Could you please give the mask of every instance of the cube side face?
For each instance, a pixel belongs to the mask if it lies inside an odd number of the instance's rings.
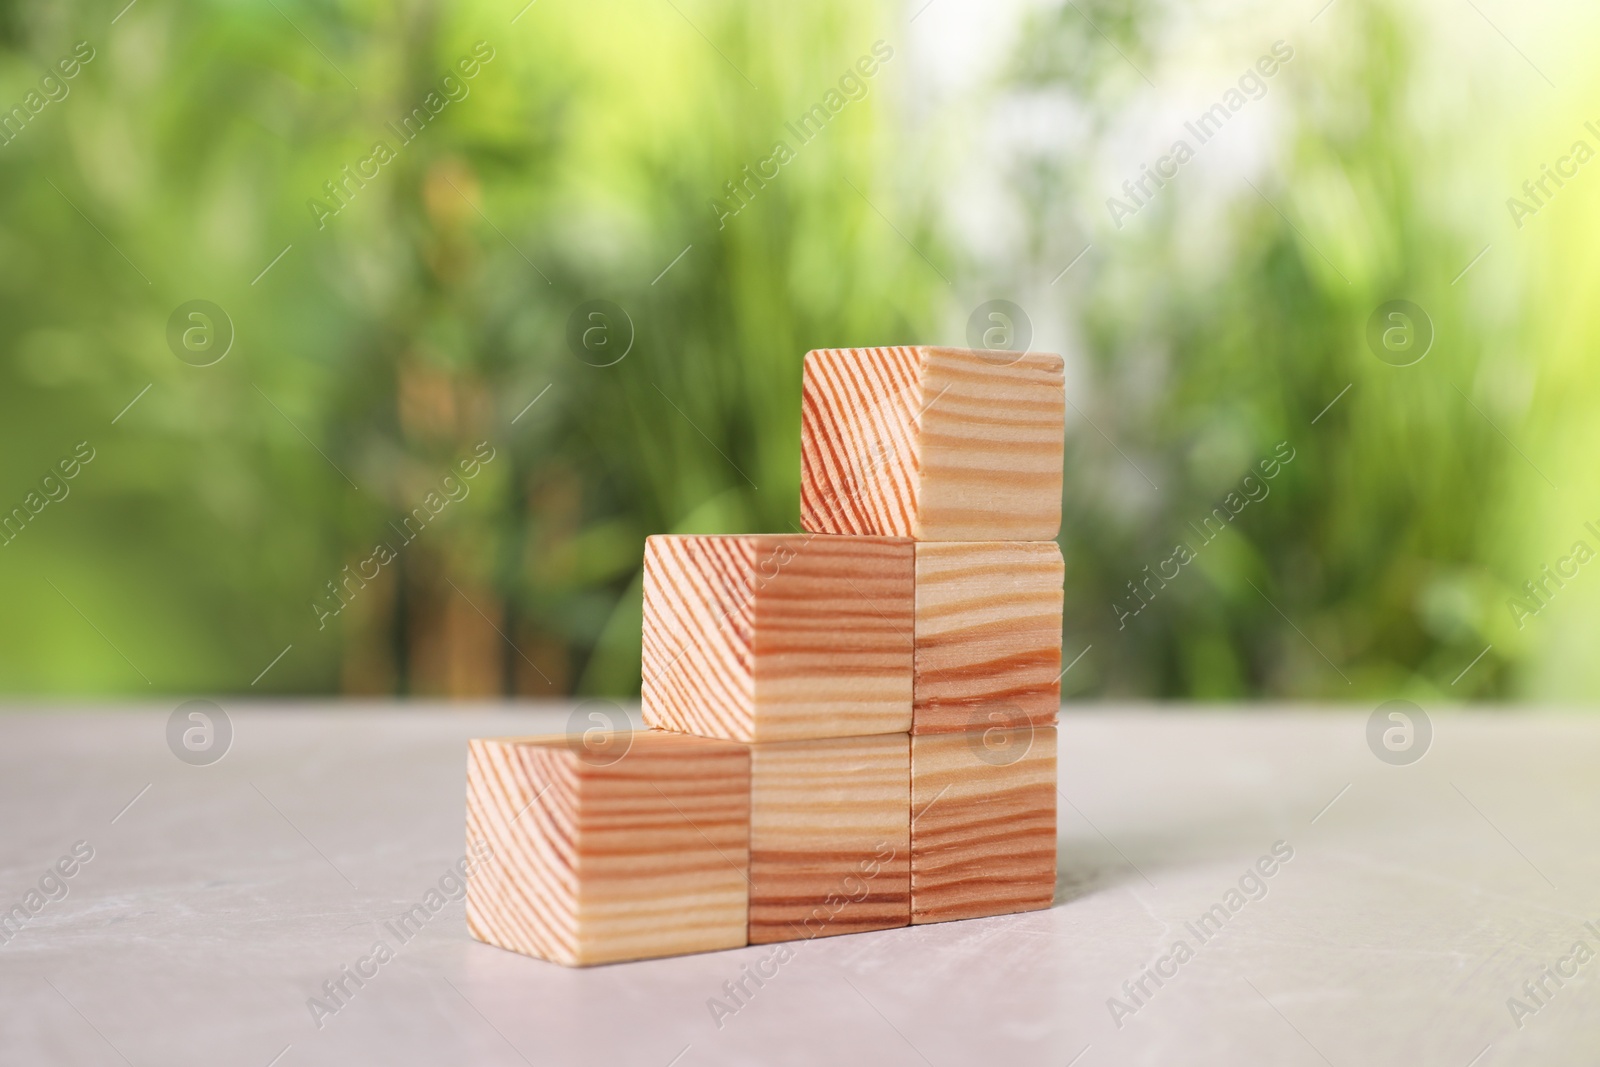
[[[883,736],[753,745],[751,749],[751,794],[749,942],[757,944],[907,926],[910,920],[910,752],[907,735]]]
[[[755,715],[751,740],[763,742],[907,732],[911,724],[914,612],[914,544],[906,539],[825,535],[759,536],[757,555],[769,563],[759,567],[755,584],[754,661]]]
[[[512,739],[475,739],[469,742],[466,807],[468,854],[478,851],[480,842],[488,851],[488,860],[475,866],[467,876],[466,919],[471,936],[499,947],[571,966],[580,960],[575,816],[580,802],[577,778],[559,749]]]
[[[923,393],[933,399],[920,414],[916,432],[920,464],[916,519],[909,533],[918,541],[1054,540],[1060,529],[1065,420],[1064,363],[1058,354],[1026,352],[1007,364],[991,352],[926,348]]]
[[[754,650],[757,538],[733,536],[662,536],[652,536],[646,540],[643,581],[642,708],[645,721],[656,728],[743,741],[754,740]]]
[[[913,734],[1054,725],[1059,707],[1064,560],[1055,542],[920,542],[916,544],[915,688],[912,730]]]
[[[912,736],[911,921],[914,925],[1048,908],[1053,899],[1056,876],[1056,733],[1054,727]]]
[[[577,962],[589,964],[651,958],[739,947],[747,944],[750,810],[750,757],[744,745],[679,734],[635,733],[627,753],[609,764],[577,765],[578,797],[576,820]]]
[[[912,536],[918,504],[919,464],[915,424],[922,402],[921,350],[909,347],[815,350],[804,358],[801,424],[801,523],[804,530],[819,533]]]

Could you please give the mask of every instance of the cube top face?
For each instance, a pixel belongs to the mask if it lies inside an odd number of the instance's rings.
[[[914,591],[912,543],[904,538],[803,535],[655,536],[647,540],[645,553],[642,711],[647,723],[658,728],[750,743],[907,732],[911,721]]]
[[[1059,710],[1064,560],[1055,542],[919,542],[916,547],[916,638],[913,734],[1053,725]]]
[[[906,734],[751,745],[750,943],[759,944],[905,926],[909,923],[910,750]]]
[[[614,749],[597,758],[566,737],[475,739],[469,743],[467,836],[470,845],[482,840],[491,855],[468,878],[467,917],[472,935],[491,944],[565,964],[580,965],[683,954],[745,945],[748,919],[749,754],[742,745],[681,735],[634,733],[619,756]]]
[[[1053,900],[1056,875],[1056,728],[1032,727],[912,736],[912,925],[1048,908]]]
[[[1064,365],[1058,354],[981,351],[930,347],[814,350],[805,357],[802,397],[802,526],[820,532],[905,536],[921,541],[1054,540],[1060,527],[1065,418]]]

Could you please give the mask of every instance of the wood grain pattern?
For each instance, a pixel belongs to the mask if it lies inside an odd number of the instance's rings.
[[[467,840],[486,843],[492,858],[474,869],[468,879],[465,914],[472,935],[489,944],[564,964],[581,965],[666,956],[746,945],[748,915],[749,755],[745,746],[676,734],[634,733],[620,759],[613,747],[591,752],[567,736],[475,739],[469,743],[467,790]]]
[[[1054,727],[1027,727],[1016,730],[920,735],[911,738],[912,775],[911,880],[913,925],[1048,908],[1052,902],[1056,876],[1056,733]]]
[[[915,552],[916,590],[916,631],[913,733],[955,732],[992,727],[1051,726],[1055,721],[1060,699],[1060,687],[1064,562],[1056,542],[918,542]]]
[[[914,584],[912,543],[902,538],[803,535],[652,536],[645,547],[642,706],[646,722],[654,727],[751,743],[906,732],[911,721]]]
[[[802,394],[802,527],[822,533],[895,535],[935,541],[1052,540],[1060,526],[1065,403],[1063,363],[1059,355],[1033,352],[1018,354],[929,347],[815,350],[805,357]]]
[[[907,926],[910,920],[909,841],[910,799],[910,747],[906,734],[751,745],[751,802],[749,943],[756,944]]]

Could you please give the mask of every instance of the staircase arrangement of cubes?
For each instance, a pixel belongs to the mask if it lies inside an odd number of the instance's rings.
[[[468,745],[467,839],[492,855],[469,876],[465,908],[472,936],[494,945],[572,966],[649,958],[1042,909],[1053,901],[1056,861],[1056,713],[1059,704],[1063,563],[1059,548],[1064,424],[1063,362],[1058,355],[919,347],[819,350],[805,356],[802,401],[801,532],[795,534],[649,537],[645,548],[641,733],[478,739]]]

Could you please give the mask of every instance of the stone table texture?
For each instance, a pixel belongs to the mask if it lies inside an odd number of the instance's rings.
[[[39,906],[0,946],[0,1064],[265,1067],[384,1065],[974,1065],[1241,1064],[1439,1067],[1594,1065],[1600,1038],[1600,717],[1556,711],[1434,712],[1427,754],[1406,766],[1379,759],[1367,727],[1373,708],[1064,708],[1060,729],[1059,877],[1051,910],[575,971],[471,941],[448,869],[463,857],[465,741],[473,736],[564,731],[571,705],[225,704],[233,735],[226,756],[206,766],[181,762],[167,740],[173,703],[138,707],[11,707],[0,718],[0,908]]]

